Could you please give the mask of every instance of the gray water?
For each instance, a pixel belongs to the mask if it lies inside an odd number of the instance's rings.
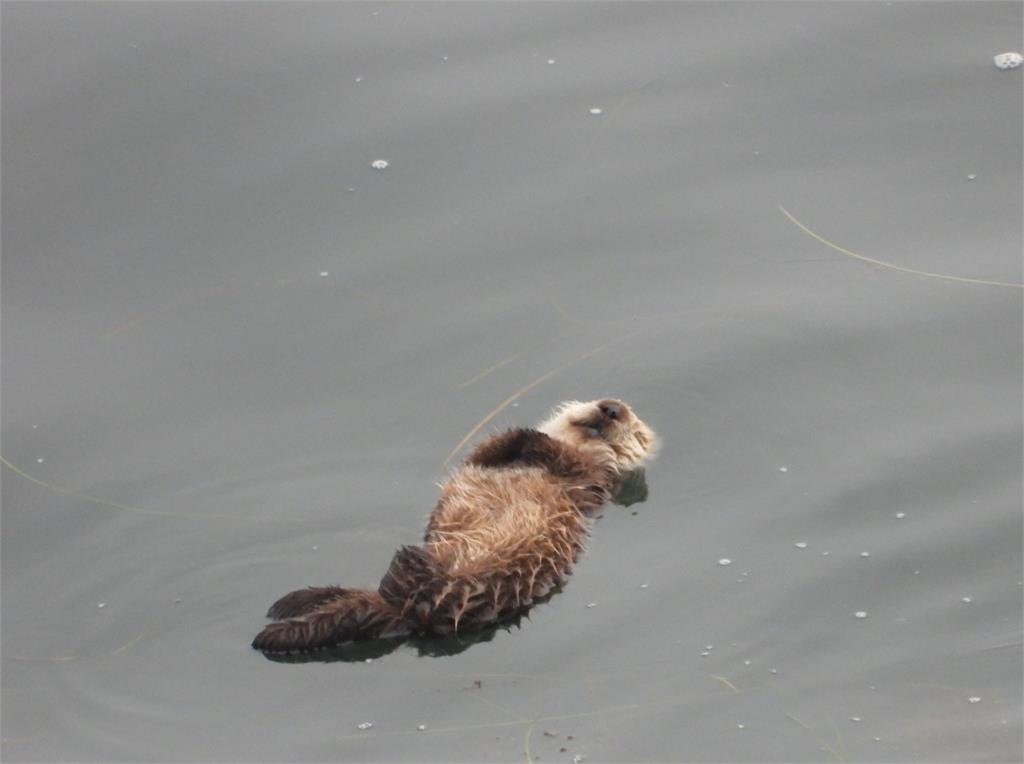
[[[1021,46],[1020,3],[414,4],[3,4],[3,759],[10,761],[785,761],[1020,761],[1022,756],[1021,70],[998,71],[991,56]],[[369,662],[272,663],[248,647],[270,602],[310,584],[374,585],[397,546],[418,540],[451,451],[471,432],[535,423],[559,400],[612,395],[626,399],[665,439],[644,504],[607,508],[569,585],[520,624],[455,654],[429,658],[409,644]]]

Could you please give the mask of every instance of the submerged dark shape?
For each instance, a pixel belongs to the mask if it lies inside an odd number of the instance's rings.
[[[253,647],[269,654],[302,653],[373,641],[352,650],[355,655],[374,650],[389,652],[410,637],[420,642],[429,635],[456,635],[460,645],[466,633],[491,630],[515,618],[563,584],[583,549],[594,511],[609,499],[628,505],[647,496],[641,464],[653,454],[658,438],[621,400],[564,403],[537,429],[512,429],[482,441],[449,479],[429,520],[423,545],[400,548],[376,590],[321,586],[292,592],[273,604],[267,614],[277,622],[267,625],[254,640]]]

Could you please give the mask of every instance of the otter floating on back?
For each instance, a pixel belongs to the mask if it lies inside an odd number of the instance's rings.
[[[268,653],[307,652],[358,640],[400,637],[416,634],[443,634],[479,629],[516,615],[563,582],[583,549],[593,512],[606,502],[623,474],[638,467],[655,452],[657,435],[621,401],[564,402],[538,429],[517,428],[492,436],[478,445],[442,487],[441,496],[430,517],[422,546],[404,546],[396,553],[377,590],[316,587],[295,591],[274,602],[267,615],[277,622],[265,626],[251,646]]]

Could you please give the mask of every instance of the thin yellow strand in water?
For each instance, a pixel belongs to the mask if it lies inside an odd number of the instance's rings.
[[[0,462],[16,474],[38,485],[59,493],[81,499],[97,505],[128,512],[146,515],[177,517],[223,519],[242,519],[251,520],[256,518],[240,515],[212,513],[178,512],[142,508],[125,505],[92,496],[55,485],[42,480],[26,472],[0,456]]]
[[[808,235],[825,245],[847,256],[882,267],[897,271],[941,280],[1018,289],[1024,289],[1024,284],[1019,283],[969,278],[919,270],[898,265],[870,257],[851,251],[832,242],[810,229],[784,208],[781,204],[778,208],[791,222]]]

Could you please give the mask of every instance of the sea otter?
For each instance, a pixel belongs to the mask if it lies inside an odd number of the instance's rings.
[[[563,582],[584,548],[593,512],[609,499],[623,475],[639,467],[654,453],[657,435],[621,400],[562,403],[537,429],[516,428],[490,437],[476,446],[443,486],[440,498],[429,519],[423,545],[400,548],[376,590],[320,586],[291,592],[273,604],[266,615],[276,621],[264,627],[251,646],[267,653],[307,652],[359,640],[459,632],[479,629],[518,615]]]

